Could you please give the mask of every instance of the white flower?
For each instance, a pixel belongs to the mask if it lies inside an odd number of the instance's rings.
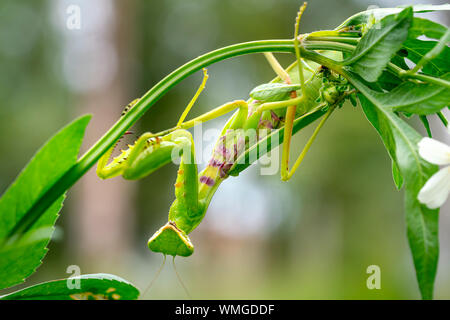
[[[420,156],[428,162],[438,165],[448,165],[437,172],[427,181],[418,194],[418,200],[429,208],[432,209],[440,208],[446,200],[450,191],[450,146],[436,140],[429,138],[423,138],[418,144]],[[450,125],[448,128],[450,135]]]

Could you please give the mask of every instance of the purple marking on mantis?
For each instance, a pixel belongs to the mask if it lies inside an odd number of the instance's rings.
[[[227,177],[228,172],[231,168],[233,164],[231,163],[224,163],[220,169],[219,171],[221,179],[222,177],[223,179],[226,175]]]
[[[240,154],[245,148],[245,137],[241,136],[238,139],[237,145],[238,147],[238,154]]]
[[[273,124],[268,120],[260,120],[259,125],[259,127],[264,127],[268,129],[273,129]]]
[[[273,121],[276,122],[280,121],[280,119],[276,113],[272,110],[271,111],[271,116]]]
[[[212,158],[209,163],[208,166],[215,167],[220,167],[224,164],[218,160],[214,158]]]
[[[250,104],[248,109],[247,118],[251,117],[254,112],[255,112],[257,105],[261,102],[256,100],[254,101]]]
[[[215,149],[215,152],[225,158],[227,158],[229,152],[228,151],[224,143],[220,142]]]
[[[211,177],[205,176],[201,176],[199,180],[200,180],[200,182],[205,184],[210,187],[214,185],[215,181]]]

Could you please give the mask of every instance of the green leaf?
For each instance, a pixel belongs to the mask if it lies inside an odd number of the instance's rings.
[[[139,294],[139,290],[130,283],[119,277],[108,274],[90,274],[71,278],[51,281],[35,285],[12,293],[1,297],[0,300],[134,300],[138,298]],[[79,290],[75,286],[75,280],[79,280]]]
[[[49,140],[36,154],[0,199],[0,239],[14,238],[15,234],[11,234],[19,221],[24,217],[37,199],[56,181],[75,164],[86,127],[91,116],[84,116],[73,122],[64,128]],[[5,288],[24,281],[41,263],[47,251],[46,247],[51,237],[55,223],[65,195],[58,198],[46,211],[34,225],[19,239],[11,243],[5,244],[0,250],[0,289]]]
[[[250,97],[256,100],[266,102],[277,101],[281,101],[289,98],[289,93],[295,90],[299,90],[301,86],[298,84],[273,83],[272,83],[268,83],[257,86],[250,93]]]
[[[401,6],[396,8],[380,8],[370,9],[356,14],[352,16],[347,19],[339,26],[335,29],[339,29],[350,26],[357,26],[364,25],[368,23],[372,20],[378,21],[384,17],[388,15],[399,13],[402,9]],[[450,10],[450,4],[444,4],[442,5],[416,5],[412,6],[414,13],[419,13],[437,11],[446,11]]]
[[[430,137],[431,139],[432,135],[431,128],[427,118],[425,115],[420,115],[419,118],[424,126],[427,132],[429,138]]]
[[[437,43],[437,41],[426,41],[415,39],[409,39],[403,43],[403,48],[407,50],[408,54],[407,58],[415,63],[418,63],[426,53],[433,49]],[[445,47],[438,57],[434,58],[425,65],[422,70],[423,73],[431,75],[440,76],[446,73],[450,72],[450,64],[447,62],[450,61],[450,47]]]
[[[392,161],[392,169],[394,181],[399,190],[403,184],[403,178],[397,164],[396,146],[394,138],[391,127],[389,123],[385,118],[382,112],[376,108],[374,108],[368,104],[361,104],[362,108],[368,120],[372,124],[379,134]],[[358,100],[363,101],[360,95]]]
[[[436,274],[439,251],[438,224],[438,210],[430,210],[418,201],[417,196],[420,190],[428,179],[438,170],[437,166],[432,165],[421,158],[418,152],[418,142],[422,139],[421,135],[394,113],[390,107],[385,107],[381,101],[377,99],[377,93],[368,88],[356,75],[348,73],[346,77],[360,92],[359,97],[364,111],[375,128],[382,126],[390,130],[383,130],[380,134],[384,140],[390,141],[389,153],[395,150],[396,165],[403,178],[405,186],[405,201],[407,232],[419,286],[423,299],[431,299],[433,295],[433,287]],[[372,122],[373,114],[376,114],[377,123]]]
[[[450,29],[448,29],[445,33],[439,40],[433,48],[424,55],[422,59],[417,63],[411,71],[411,73],[415,73],[419,71],[421,69],[425,67],[428,62],[440,56],[442,52],[446,49],[448,50],[447,43],[449,43],[450,41]]]
[[[371,27],[367,33],[360,40],[351,57],[344,61],[343,64],[351,66],[351,69],[367,81],[372,82],[377,80],[386,66],[395,54],[402,46],[408,35],[408,31],[412,18],[412,8],[409,7],[397,14],[384,17],[381,21]]]
[[[380,86],[379,91],[384,91],[382,90],[390,91],[397,87],[398,86],[404,81],[396,75],[394,75],[391,71],[387,70],[384,70],[381,75],[376,82],[370,85],[375,86],[379,85]],[[405,70],[408,70],[409,68],[406,64],[404,58],[402,57],[397,53],[390,62],[395,65]]]
[[[388,93],[374,93],[378,101],[386,108],[390,108],[395,111],[399,111],[424,115],[433,114],[448,106],[450,101],[450,90],[444,87],[435,84],[415,83],[408,81],[403,83]],[[440,77],[443,79],[450,80],[450,72],[447,74]]]
[[[392,161],[392,172],[393,178],[395,185],[399,191],[402,188],[403,184],[403,178],[396,162]]]
[[[447,29],[446,27],[440,24],[430,20],[416,17],[413,17],[412,24],[409,30],[408,38],[413,39],[423,35],[429,38],[436,39],[440,39],[445,33]]]

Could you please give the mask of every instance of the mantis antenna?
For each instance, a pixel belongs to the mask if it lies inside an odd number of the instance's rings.
[[[148,286],[146,288],[142,294],[140,299],[142,299],[148,292],[153,285],[156,280],[161,272],[165,264],[166,260],[166,255],[164,255],[163,261],[155,275]]]
[[[189,292],[187,288],[183,282],[180,275],[179,274],[176,268],[175,261],[175,256],[173,256],[173,268],[177,276],[179,282],[183,288],[188,297],[192,300],[192,297]]]

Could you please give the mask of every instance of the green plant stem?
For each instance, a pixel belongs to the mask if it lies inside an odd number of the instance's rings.
[[[308,41],[323,41],[336,42],[357,45],[360,39],[359,37],[349,37],[329,36],[307,36],[306,39]]]
[[[408,71],[408,73],[413,74],[419,71],[423,66],[436,57],[443,51],[450,39],[450,29],[447,29],[446,33],[444,34],[435,46],[435,47],[425,54],[421,59],[414,67],[414,68]]]
[[[308,40],[303,42],[303,46],[305,49],[318,50],[322,49],[329,50],[333,50],[347,52],[352,53],[355,48],[355,46],[351,44],[343,43],[335,41],[330,41]]]
[[[442,112],[437,112],[437,114],[439,118],[444,125],[445,126],[447,127],[449,123],[448,121]]]
[[[403,71],[400,73],[400,77],[408,78],[411,79],[415,79],[434,84],[446,87],[450,90],[450,82],[443,79],[433,77],[422,74],[410,74]]]

